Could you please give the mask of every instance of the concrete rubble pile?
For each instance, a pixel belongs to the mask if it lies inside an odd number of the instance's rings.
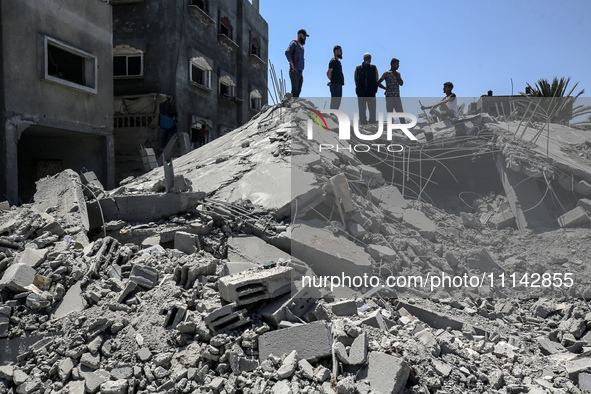
[[[70,170],[38,182],[35,203],[0,210],[0,393],[340,393],[577,393],[591,389],[591,272],[585,263],[591,252],[589,224],[540,232],[519,228],[508,196],[501,193],[475,199],[469,212],[451,214],[429,203],[407,199],[377,171],[346,150],[313,155],[326,133],[316,141],[297,138],[307,120],[301,110],[312,105],[302,100],[264,108],[259,115],[237,130],[174,161],[174,191],[162,194],[163,172],[158,168],[111,191],[106,191],[87,174],[80,176]],[[304,287],[303,275],[317,279],[333,273],[336,265],[343,274],[354,276],[443,275],[575,272],[576,285],[558,294],[542,287],[529,291],[488,286],[430,289],[374,286]],[[516,162],[520,144],[501,139],[506,147],[508,162]],[[498,126],[494,121],[480,125],[489,132]],[[586,213],[591,206],[581,199],[579,207]],[[336,121],[327,117],[330,130]]]

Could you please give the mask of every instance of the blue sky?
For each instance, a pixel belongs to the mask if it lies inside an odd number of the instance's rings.
[[[591,97],[591,0],[494,0],[403,1],[389,0],[354,1],[350,0],[299,0],[295,1],[261,0],[260,9],[269,26],[269,58],[278,73],[282,69],[289,92],[288,64],[283,53],[291,40],[295,39],[300,28],[305,28],[310,36],[306,44],[306,64],[301,97],[329,97],[326,73],[333,46],[339,43],[343,48],[343,69],[345,76],[344,97],[355,97],[353,75],[355,67],[361,63],[364,52],[372,53],[372,64],[376,65],[380,74],[387,70],[392,56],[400,59],[400,70],[404,83],[401,92],[401,97],[443,97],[442,83],[450,80],[455,84],[454,93],[461,97],[478,97],[493,89],[494,95],[517,94],[525,89],[526,83],[534,84],[539,78],[571,77],[571,85],[579,81],[576,92],[585,89],[584,97]],[[377,95],[383,97],[383,89]]]

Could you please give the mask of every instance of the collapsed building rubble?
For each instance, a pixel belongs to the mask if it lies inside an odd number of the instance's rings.
[[[418,178],[412,170],[414,155],[387,167],[375,166],[373,159],[344,150],[318,155],[316,147],[331,135],[325,132],[315,141],[297,138],[307,120],[301,109],[312,105],[302,100],[267,107],[243,127],[174,161],[176,181],[185,187],[165,194],[161,167],[108,192],[95,183],[84,200],[85,182],[71,170],[38,182],[34,204],[0,210],[0,393],[341,393],[578,392],[591,389],[591,273],[585,262],[591,254],[587,182],[591,182],[591,167],[571,159],[567,148],[551,162],[534,146],[512,138],[514,124],[479,115],[455,124],[426,125],[415,155],[441,155],[460,150],[477,159],[490,154],[488,174],[497,174],[496,186],[475,197],[445,195],[442,179],[429,177],[439,160],[421,160]],[[419,288],[381,286],[389,275],[540,274],[549,272],[575,272],[575,286],[555,292],[543,287],[528,289],[495,286]],[[305,286],[304,276],[316,282],[335,273],[351,276],[381,278],[379,285]],[[561,210],[544,203],[529,209],[547,197],[537,188],[540,181],[548,185],[548,198],[555,198]],[[570,194],[559,190],[570,176]],[[329,129],[335,129],[335,119],[327,118]]]

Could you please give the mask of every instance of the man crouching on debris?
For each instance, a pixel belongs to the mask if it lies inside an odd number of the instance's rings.
[[[450,119],[455,119],[457,115],[458,109],[456,95],[452,91],[454,86],[452,82],[445,82],[443,85],[443,92],[447,95],[440,102],[431,106],[421,106],[422,110],[430,109],[430,113],[434,120],[434,121]],[[439,110],[435,109],[439,107]]]

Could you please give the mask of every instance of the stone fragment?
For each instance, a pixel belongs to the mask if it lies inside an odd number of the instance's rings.
[[[297,365],[297,351],[294,350],[286,356],[276,374],[282,379],[286,379],[292,376],[296,369]]]
[[[100,389],[101,384],[109,380],[109,375],[107,371],[106,375],[103,371],[97,371],[84,374],[84,378],[85,388],[87,392],[92,394],[97,393]]]
[[[40,249],[26,248],[19,256],[18,263],[27,265],[35,269],[39,267],[45,260],[49,249]]]
[[[57,306],[52,313],[53,318],[59,319],[71,313],[78,312],[84,310],[87,304],[82,294],[81,283],[79,282],[69,288],[61,302]]]
[[[418,231],[421,236],[426,239],[431,240],[435,239],[437,227],[435,223],[430,219],[422,212],[418,210],[414,209],[408,209],[404,211],[403,220],[407,226]]]
[[[561,344],[550,340],[547,336],[541,336],[536,339],[540,347],[541,352],[545,355],[550,355],[567,351]]]
[[[292,391],[288,381],[284,380],[281,380],[273,385],[272,390],[272,394],[293,394],[293,391]]]
[[[574,227],[581,225],[587,224],[591,221],[589,217],[585,211],[581,206],[577,206],[577,207],[559,217],[558,222],[559,226],[563,228]]]
[[[74,366],[72,359],[68,357],[68,358],[64,359],[59,365],[58,371],[58,375],[62,382],[66,381],[70,376]]]
[[[88,352],[83,354],[80,360],[81,365],[83,365],[93,370],[99,369],[100,365],[100,354],[98,353],[93,354]]]
[[[400,358],[379,352],[371,352],[369,355],[368,378],[371,389],[376,392],[381,393],[395,394],[401,392],[405,386],[410,373],[410,368],[406,362]]]
[[[17,263],[8,267],[0,280],[0,289],[7,289],[17,293],[28,291],[25,287],[31,285],[35,278],[35,269],[25,264]]]
[[[101,384],[100,388],[101,394],[127,394],[128,382],[126,379],[120,379],[115,381],[108,381],[102,384]]]
[[[579,374],[583,372],[587,372],[591,371],[591,357],[582,357],[584,358],[579,358],[567,361],[566,364],[566,369],[568,377],[575,383],[578,383]]]
[[[309,380],[313,380],[314,374],[314,369],[312,365],[306,360],[302,359],[298,361],[298,365],[299,369],[304,377]]]
[[[280,355],[285,354],[295,350],[300,358],[308,360],[314,360],[331,355],[332,343],[330,328],[326,322],[322,321],[313,322],[313,323],[267,332],[259,337],[259,360],[262,361],[268,358],[269,354]]]
[[[187,254],[192,254],[197,253],[200,249],[200,243],[198,235],[180,231],[175,233],[174,248],[183,252]]]

